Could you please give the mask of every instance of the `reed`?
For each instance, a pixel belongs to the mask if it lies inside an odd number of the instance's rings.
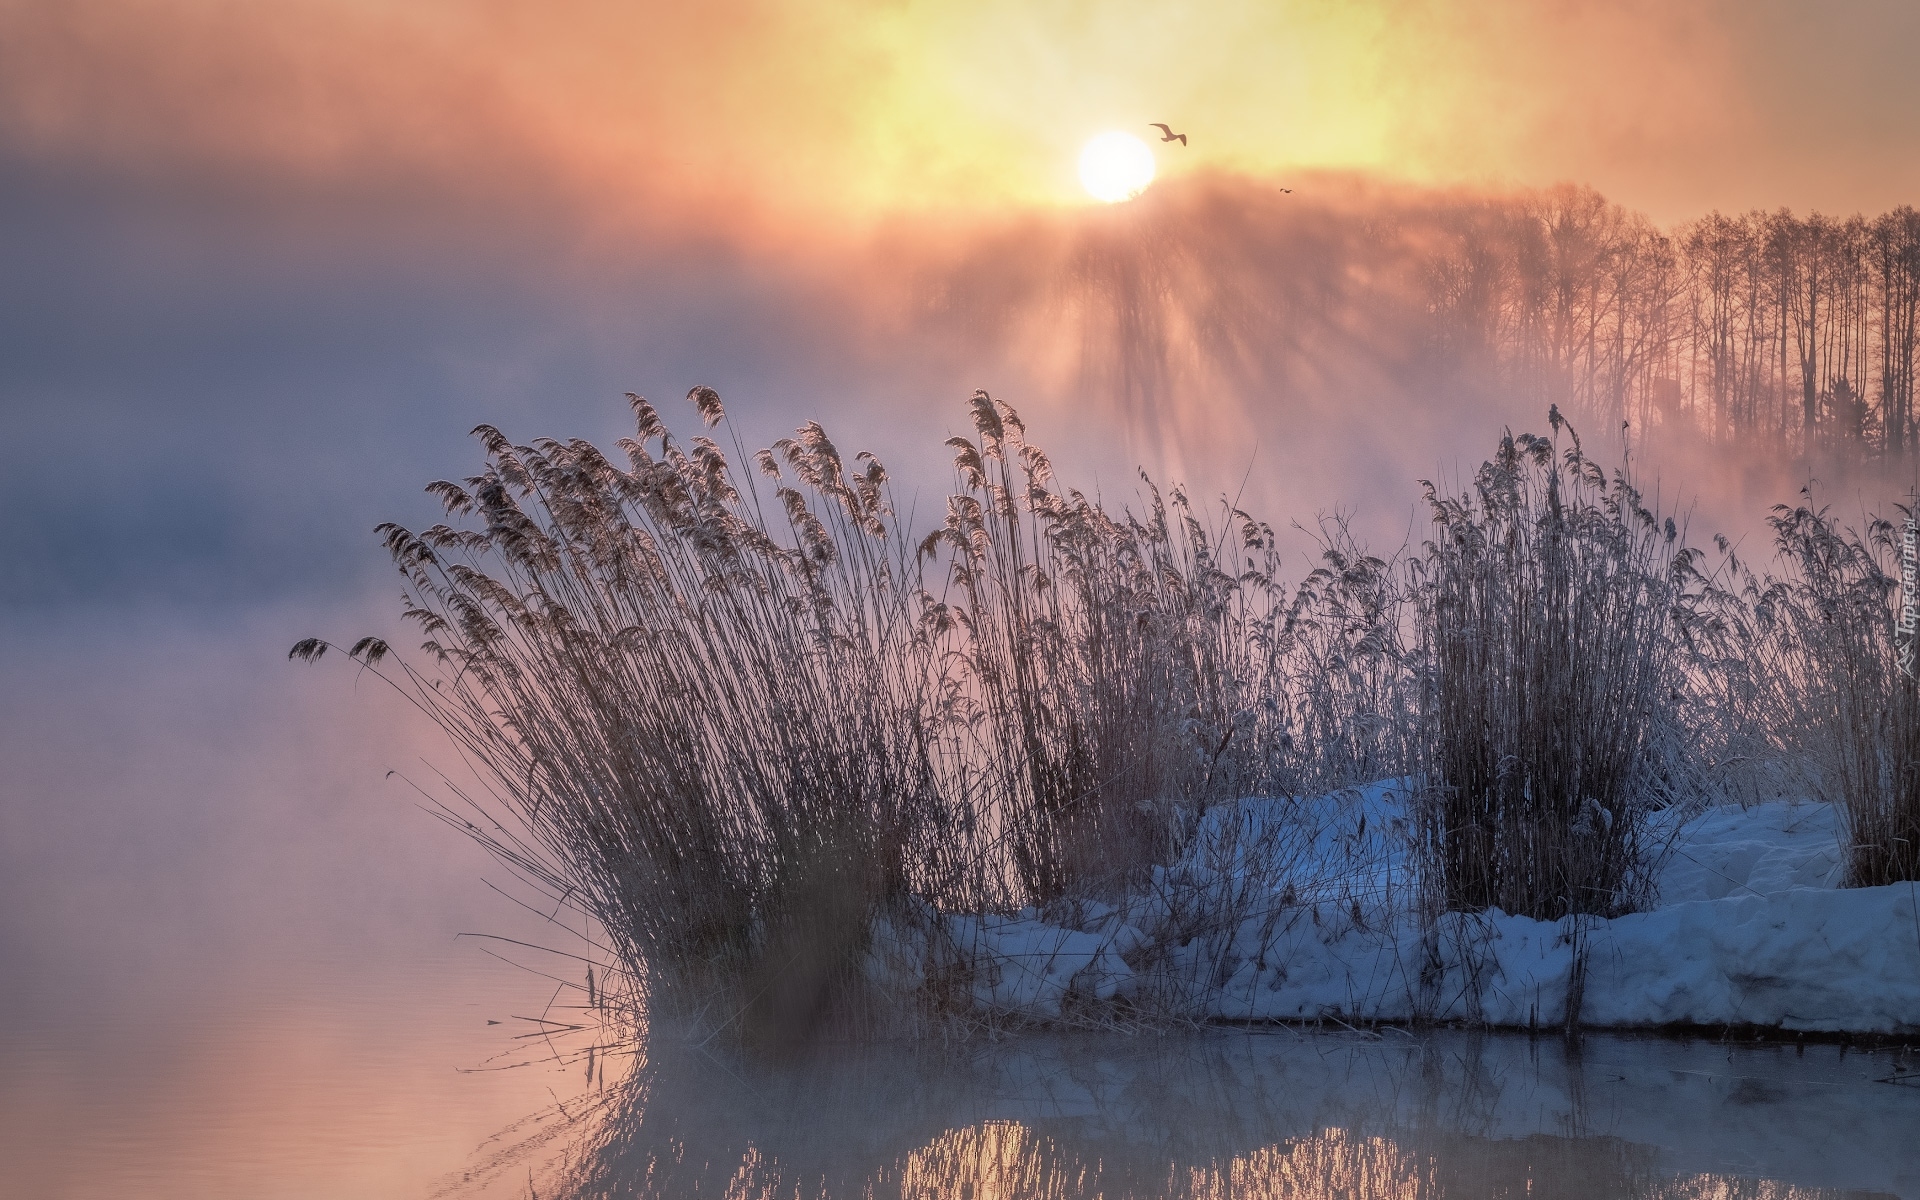
[[[1425,484],[1435,530],[1416,563],[1424,681],[1421,718],[1428,772],[1419,843],[1438,906],[1469,911],[1495,908],[1548,921],[1575,914],[1615,915],[1643,900],[1650,887],[1649,815],[1658,792],[1657,770],[1686,661],[1675,615],[1692,568],[1674,521],[1647,508],[1624,469],[1608,477],[1554,410],[1549,414],[1554,436],[1506,435],[1464,495],[1448,496]]]
[[[1436,534],[1411,558],[1371,556],[1336,517],[1317,527],[1318,564],[1287,586],[1274,530],[1226,501],[1209,511],[1143,477],[1138,507],[1115,509],[1059,482],[1014,409],[980,391],[968,403],[974,437],[950,439],[956,476],[938,527],[911,531],[890,502],[886,469],[867,453],[848,462],[817,423],[754,454],[710,436],[725,419],[719,395],[699,387],[688,394],[707,431],[682,444],[642,398],[619,465],[582,441],[515,444],[483,425],[484,469],[463,482],[430,485],[458,526],[380,530],[407,583],[406,614],[426,633],[424,667],[388,663],[385,643],[366,638],[348,652],[403,687],[483,771],[488,794],[442,815],[606,933],[612,966],[651,1015],[689,1015],[707,1032],[784,1046],[824,1028],[869,1028],[886,1004],[865,977],[877,922],[901,932],[948,913],[1073,912],[1146,894],[1194,846],[1214,807],[1247,796],[1298,798],[1393,775],[1424,779],[1416,821],[1430,910],[1500,908],[1544,919],[1623,912],[1647,900],[1663,837],[1651,814],[1705,794],[1704,768],[1750,757],[1809,762],[1794,728],[1830,708],[1822,781],[1849,810],[1859,883],[1910,872],[1913,739],[1920,703],[1888,658],[1890,526],[1850,540],[1809,509],[1775,514],[1787,580],[1713,580],[1622,470],[1608,476],[1553,411],[1553,437],[1508,436],[1459,497],[1426,487]],[[1176,942],[1139,950],[1144,965],[1220,942],[1324,890],[1331,865],[1284,851],[1318,830],[1263,830],[1272,852],[1232,852],[1235,885],[1166,925]],[[964,1007],[964,975],[929,973],[913,1004],[933,1013]],[[294,655],[317,659],[327,644],[309,639]]]
[[[1869,887],[1920,878],[1920,688],[1901,662],[1899,622],[1904,527],[1881,518],[1867,517],[1863,530],[1844,527],[1825,506],[1817,506],[1810,486],[1797,506],[1776,505],[1769,519],[1775,549],[1774,570],[1757,573],[1732,560],[1720,598],[1732,636],[1718,683],[1723,726],[1739,731],[1754,757],[1773,763],[1792,789],[1808,791],[1838,806],[1846,831],[1847,885]]]
[[[447,816],[551,894],[576,900],[607,934],[614,960],[659,1009],[703,1010],[722,1025],[809,1028],[857,969],[868,914],[909,891],[953,902],[973,901],[968,825],[934,780],[934,733],[928,727],[931,643],[921,634],[910,560],[895,551],[882,464],[863,455],[852,470],[816,424],[755,457],[773,500],[740,483],[718,444],[705,435],[678,443],[648,402],[632,397],[638,436],[622,441],[623,467],[580,440],[515,447],[494,428],[479,428],[487,465],[463,484],[439,481],[428,488],[472,528],[380,529],[407,582],[406,613],[424,631],[431,668],[394,676],[484,772],[506,820]],[[724,419],[718,395],[700,388],[690,395],[709,429]],[[386,647],[369,639],[353,653],[376,663]]]
[[[922,541],[932,613],[958,636],[952,646],[960,674],[946,680],[950,722],[974,732],[973,760],[1006,836],[1020,895],[1041,904],[1069,895],[1114,897],[1185,845],[1208,806],[1246,795],[1286,795],[1358,782],[1404,768],[1394,709],[1406,706],[1393,569],[1360,549],[1338,521],[1321,530],[1323,563],[1291,592],[1280,578],[1280,555],[1273,529],[1224,501],[1211,528],[1179,487],[1164,495],[1144,474],[1142,512],[1111,513],[1076,489],[1059,489],[1046,454],[1027,441],[1017,413],[978,392],[970,403],[978,440],[954,438],[956,484],[943,525]]]
[[[1338,799],[1350,784],[1412,776],[1424,912],[1501,910],[1545,920],[1614,915],[1641,906],[1689,805],[1811,788],[1846,813],[1852,885],[1920,878],[1920,691],[1896,654],[1900,538],[1885,520],[1855,535],[1809,503],[1773,513],[1778,574],[1755,576],[1731,553],[1714,573],[1621,468],[1609,474],[1553,409],[1550,437],[1508,434],[1461,495],[1425,485],[1434,534],[1412,555],[1373,556],[1336,516],[1314,528],[1317,563],[1289,586],[1274,529],[1227,501],[1207,507],[1144,476],[1134,507],[1114,507],[1062,483],[1013,408],[979,391],[967,403],[974,436],[950,439],[955,479],[937,527],[911,530],[892,504],[886,468],[866,452],[847,460],[816,422],[754,454],[714,438],[726,415],[715,391],[697,387],[688,396],[705,429],[683,443],[643,398],[618,462],[581,440],[518,444],[482,425],[483,468],[465,481],[430,484],[453,524],[379,530],[406,583],[404,614],[426,635],[419,667],[367,637],[346,652],[403,690],[477,766],[486,788],[443,805],[439,813],[606,937],[595,1002],[601,1009],[691,1020],[699,1036],[791,1049],[824,1031],[867,1032],[902,1017],[977,1026],[974,979],[946,916],[1033,913],[1079,931],[1132,928],[1125,959],[1145,983],[1125,1003],[1071,992],[1060,1019],[1118,1026],[1186,1019],[1298,908],[1336,902],[1356,922],[1405,917],[1407,900],[1354,892],[1387,836]],[[886,955],[904,947],[926,960],[901,976]],[[330,646],[308,638],[292,656],[318,660]]]
[[[817,423],[750,456],[734,438],[731,458],[708,433],[677,441],[650,403],[630,396],[637,427],[618,464],[581,440],[515,446],[491,426],[477,428],[487,462],[471,479],[429,485],[458,525],[379,529],[406,583],[405,613],[426,635],[419,669],[365,638],[347,652],[404,690],[479,768],[488,789],[440,812],[555,900],[576,905],[605,933],[613,969],[651,1013],[690,1015],[711,1032],[779,1044],[875,1017],[861,968],[876,920],[923,924],[928,911],[984,913],[1122,893],[1178,853],[1211,803],[1341,785],[1403,765],[1390,705],[1407,706],[1392,567],[1363,553],[1335,522],[1323,531],[1323,564],[1294,592],[1282,585],[1274,531],[1224,502],[1209,527],[1183,492],[1145,486],[1141,513],[1113,512],[1056,480],[1013,409],[980,392],[968,403],[977,438],[952,440],[957,479],[941,525],[916,541],[892,507],[884,467],[864,452],[850,466]],[[725,421],[719,395],[699,387],[688,395],[709,432]],[[317,660],[329,644],[309,638],[292,655]]]

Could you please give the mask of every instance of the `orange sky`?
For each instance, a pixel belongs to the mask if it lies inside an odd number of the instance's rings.
[[[1586,4],[1537,0],[1212,3],[1022,0],[680,4],[329,0],[0,0],[0,137],[19,153],[144,172],[264,173],[325,180],[416,173],[491,192],[560,185],[616,220],[696,214],[704,225],[791,228],[780,215],[844,220],[900,210],[1085,202],[1072,172],[1076,148],[1095,131],[1165,120],[1191,134],[1191,148],[1162,153],[1163,173],[1209,166],[1261,175],[1353,168],[1413,181],[1486,185],[1585,182],[1666,222],[1718,207],[1883,208],[1920,194],[1920,113],[1898,49],[1920,43],[1920,5],[1860,0],[1837,4],[1639,0]]]

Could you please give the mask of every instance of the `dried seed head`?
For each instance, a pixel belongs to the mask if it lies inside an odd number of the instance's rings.
[[[687,397],[695,406],[707,427],[715,427],[724,417],[724,411],[720,395],[711,386],[701,385],[691,389]]]

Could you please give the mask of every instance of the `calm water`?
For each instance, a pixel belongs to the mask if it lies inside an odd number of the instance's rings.
[[[1573,1054],[1559,1041],[1451,1033],[1365,1035],[1219,1031],[1164,1039],[1034,1035],[942,1053],[840,1050],[783,1070],[754,1070],[669,1046],[624,1080],[549,1110],[480,1165],[549,1196],[710,1195],[735,1197],[898,1196],[975,1200],[991,1197],[1466,1196],[1662,1197],[1920,1194],[1920,1088],[1874,1082],[1899,1065],[1894,1054],[1591,1037]]]
[[[1911,1062],[1894,1053],[1590,1036],[1575,1053],[1558,1040],[1441,1031],[1416,1035],[1225,1030],[1160,1038],[1030,1035],[942,1050],[828,1048],[809,1061],[758,1068],[673,1042],[585,1067],[586,1033],[551,1043],[522,1018],[546,1013],[553,985],[474,954],[427,962],[397,991],[342,1004],[294,987],[125,1026],[0,1034],[0,1173],[7,1195],[61,1197],[555,1196],[916,1197],[967,1200],[1024,1197],[1657,1197],[1920,1196],[1920,1087],[1880,1082]]]

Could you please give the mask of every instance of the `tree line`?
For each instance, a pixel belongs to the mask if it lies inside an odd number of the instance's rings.
[[[1874,217],[1754,211],[1731,216],[1716,212],[1668,231],[1589,190],[1562,186],[1523,200],[1455,211],[1443,220],[1443,244],[1426,258],[1424,282],[1430,352],[1461,379],[1491,382],[1588,416],[1794,454],[1897,461],[1920,453],[1914,406],[1917,316],[1920,312],[1920,212],[1907,205]]]

